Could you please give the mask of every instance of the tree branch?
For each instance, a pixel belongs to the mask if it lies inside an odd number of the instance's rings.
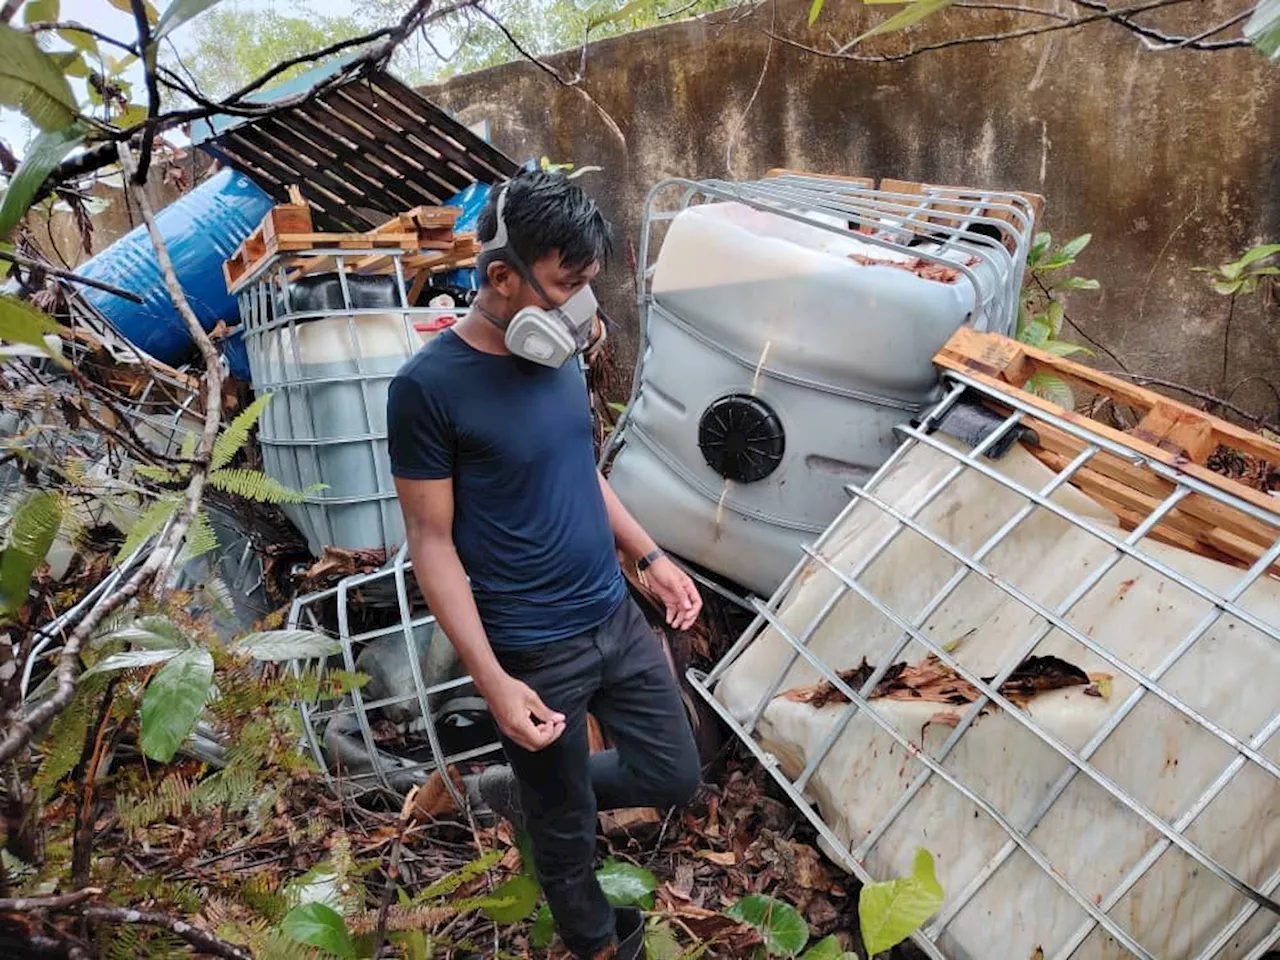
[[[1129,379],[1142,386],[1152,385],[1174,390],[1229,410],[1258,426],[1277,429],[1278,425],[1267,417],[1256,414],[1210,392],[1197,389],[1172,381],[1156,377],[1130,373],[1113,371],[1112,375]],[[1237,389],[1251,380],[1260,378],[1250,378],[1237,385]],[[1280,403],[1280,392],[1276,396]],[[1263,381],[1270,385],[1270,381]]]
[[[160,927],[169,931],[199,951],[228,960],[253,960],[252,955],[247,951],[226,942],[182,920],[157,912],[143,911],[130,908],[88,906],[79,912],[87,918],[119,923],[129,923]]]
[[[43,910],[54,911],[66,910],[74,907],[93,897],[102,894],[102,889],[88,887],[71,893],[53,896],[14,898],[0,898],[0,913],[26,913]]]
[[[788,45],[825,58],[867,62],[901,62],[924,53],[947,48],[976,44],[995,43],[1069,29],[1104,20],[1110,20],[1185,3],[1190,0],[1144,0],[1138,3],[1115,9],[1107,9],[1041,26],[1021,28],[998,33],[961,37],[922,45],[897,54],[858,54],[847,52],[854,44],[848,44],[836,50],[823,50],[765,30],[766,34]]]
[[[160,106],[160,95],[156,76],[157,52],[151,40],[151,28],[144,0],[130,0],[138,35],[137,50],[144,69],[144,78],[148,96],[146,120],[144,124],[135,176],[135,183],[144,187],[149,169],[154,139],[157,132],[155,125]]]
[[[1190,37],[1171,35],[1154,28],[1140,24],[1128,17],[1117,17],[1115,22],[1148,41],[1145,45],[1147,49],[1158,52],[1175,49],[1213,50],[1251,46],[1250,41],[1243,38],[1222,41],[1202,42],[1208,37],[1220,32],[1245,19],[1252,13],[1252,7],[1234,15],[1226,21]],[[1078,5],[1093,10],[1105,10],[1109,8],[1100,0],[1071,0]]]
[[[143,299],[134,293],[105,282],[81,276],[71,271],[59,269],[47,264],[16,254],[0,251],[0,260],[17,264],[28,268],[40,270],[50,275],[75,283],[96,288],[139,304],[143,303]]]
[[[32,34],[52,31],[72,31],[85,34],[99,41],[131,54],[136,54],[136,50],[131,43],[114,38],[100,31],[76,21],[41,21],[26,25],[24,31]]]

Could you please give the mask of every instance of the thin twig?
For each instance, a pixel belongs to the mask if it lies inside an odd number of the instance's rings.
[[[147,91],[147,114],[143,129],[135,174],[135,183],[145,186],[150,164],[154,140],[157,133],[156,120],[160,107],[160,96],[156,71],[157,51],[152,47],[151,28],[144,0],[130,0],[138,35],[137,50],[144,69],[144,78]]]
[[[79,912],[87,918],[127,924],[139,924],[166,929],[200,951],[227,960],[252,960],[252,955],[247,951],[226,942],[182,920],[161,913],[128,908],[89,906]]]
[[[1228,409],[1255,424],[1273,429],[1277,429],[1277,424],[1268,418],[1254,413],[1209,392],[1190,387],[1170,380],[1144,375],[1125,372],[1113,372],[1112,375],[1123,377],[1143,386],[1152,385],[1175,390],[1209,403]]]
[[[965,9],[1016,12],[1032,15],[1043,16],[1059,20],[1069,20],[1068,16],[1052,10],[1011,4],[976,2],[959,2],[952,5],[955,7]]]
[[[72,271],[59,269],[45,263],[16,254],[0,251],[0,259],[26,267],[39,269],[50,275],[75,283],[96,288],[139,304],[143,303],[143,299],[134,293],[101,281],[80,276]]]
[[[35,911],[54,911],[70,909],[102,893],[102,889],[89,887],[67,894],[39,897],[7,898],[0,899],[0,913],[27,913]]]
[[[1190,0],[1145,0],[1128,6],[1099,12],[1040,26],[1023,28],[997,33],[955,38],[923,45],[897,54],[849,54],[853,42],[833,51],[824,50],[766,31],[771,36],[785,44],[825,58],[869,62],[901,62],[924,53],[947,48],[974,44],[995,43],[1069,29],[1104,20],[1110,20],[1185,3]]]
[[[33,34],[54,31],[70,31],[84,34],[91,37],[100,42],[132,54],[137,52],[131,43],[114,38],[100,31],[76,21],[38,21],[30,24],[23,28],[25,32]]]
[[[1169,50],[1186,48],[1200,50],[1210,50],[1225,49],[1250,45],[1250,41],[1243,38],[1223,41],[1203,42],[1206,38],[1222,31],[1248,17],[1252,11],[1252,7],[1235,15],[1226,21],[1190,37],[1171,35],[1152,27],[1140,24],[1127,17],[1118,17],[1116,22],[1146,40],[1155,42],[1146,44],[1147,49],[1158,52]],[[1105,10],[1109,8],[1100,0],[1073,0],[1077,5],[1094,10]]]

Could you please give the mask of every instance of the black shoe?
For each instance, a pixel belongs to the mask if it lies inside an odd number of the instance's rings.
[[[644,955],[644,915],[637,907],[623,907],[616,910],[616,926],[618,941],[616,956],[617,960],[640,960]]]

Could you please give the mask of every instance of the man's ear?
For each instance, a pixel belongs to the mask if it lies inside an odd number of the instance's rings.
[[[486,274],[488,285],[505,298],[513,296],[515,292],[515,288],[518,283],[518,275],[506,261],[494,259],[487,265]]]

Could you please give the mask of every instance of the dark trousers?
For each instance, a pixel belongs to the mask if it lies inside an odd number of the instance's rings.
[[[547,706],[566,715],[565,732],[542,751],[528,752],[504,738],[503,747],[519,783],[522,809],[533,847],[536,869],[562,940],[577,957],[588,957],[613,941],[616,918],[594,875],[598,811],[627,807],[661,807],[682,804],[692,796],[700,779],[699,757],[678,686],[660,643],[631,596],[601,625],[579,636],[535,647],[495,651],[503,668],[535,690]],[[588,710],[601,724],[616,747],[593,755],[589,753],[587,719]]]

